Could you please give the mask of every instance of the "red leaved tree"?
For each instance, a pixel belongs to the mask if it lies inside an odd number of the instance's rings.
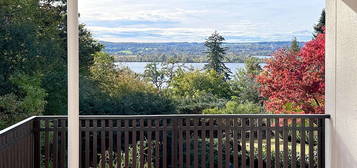
[[[256,78],[261,85],[260,90],[261,95],[267,99],[264,104],[267,111],[280,114],[280,113],[291,114],[297,113],[308,114],[319,114],[324,113],[324,107],[325,77],[324,78],[325,70],[325,34],[319,34],[316,38],[306,43],[304,47],[298,52],[293,52],[283,49],[276,51],[273,55],[272,59],[268,60],[263,72]]]

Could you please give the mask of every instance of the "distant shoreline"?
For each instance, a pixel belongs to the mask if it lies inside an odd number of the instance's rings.
[[[122,63],[120,62],[127,63],[163,63],[167,61],[116,61],[116,60],[113,62],[118,63]],[[185,63],[202,63],[204,64],[209,62],[182,62],[178,61],[174,63],[182,63],[180,64]],[[225,63],[245,63],[243,62],[222,62]],[[260,62],[263,63],[265,62]]]
[[[185,63],[201,63],[208,62],[205,51],[207,50],[203,43],[114,43],[102,42],[105,47],[104,51],[114,56],[115,61],[126,62],[161,62],[172,59],[178,62]],[[269,56],[279,49],[289,47],[291,44],[291,42],[259,42],[257,43],[226,43],[223,45],[227,48],[226,55],[226,62],[235,63],[243,63],[247,57],[256,57]],[[300,43],[301,47],[304,43]],[[263,57],[264,59],[269,57]]]
[[[114,62],[132,62],[143,63],[147,62],[156,63],[154,62],[159,63],[168,62],[168,60],[161,60],[157,61],[153,60],[142,60],[144,61],[136,60],[122,60],[114,59]],[[175,59],[175,63],[209,63],[206,61],[184,61],[178,60],[176,61]],[[266,61],[264,60],[272,57],[270,56],[257,56],[254,58],[258,58],[260,63],[264,63]],[[244,61],[231,61],[229,62],[222,62],[225,63],[244,63]],[[264,57],[265,58],[260,58],[260,57]]]

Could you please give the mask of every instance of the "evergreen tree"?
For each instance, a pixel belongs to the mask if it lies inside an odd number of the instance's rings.
[[[298,42],[296,37],[295,36],[291,43],[291,45],[289,49],[291,52],[295,52],[296,53],[300,51],[300,49],[299,42]]]
[[[323,9],[323,10],[320,17],[318,24],[317,23],[314,27],[315,32],[314,36],[317,37],[317,34],[324,33],[325,21],[325,9]]]
[[[259,84],[256,80],[256,76],[260,74],[263,70],[261,66],[258,58],[251,57],[245,60],[245,68],[239,69],[234,76],[231,82],[231,86],[233,93],[233,94],[236,98],[237,96],[236,101],[242,104],[250,102],[251,103],[256,104],[258,105],[262,103],[262,98],[258,90],[259,86]]]
[[[223,61],[224,60],[227,48],[222,47],[223,41],[225,40],[223,36],[222,36],[216,31],[206,40],[205,45],[207,47],[207,51],[206,51],[208,58],[208,64],[205,65],[205,69],[214,70],[219,74],[225,76],[225,79],[229,79],[229,76],[231,72],[225,65]]]

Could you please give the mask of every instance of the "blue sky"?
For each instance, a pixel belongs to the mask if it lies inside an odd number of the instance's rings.
[[[323,0],[79,0],[79,12],[81,13],[80,22],[85,23],[96,39],[100,40],[116,42],[202,42],[215,30],[219,31],[226,39],[229,42],[283,41],[288,41],[295,37],[300,41],[306,41],[311,39],[313,31],[313,25],[317,22],[321,12],[325,5]]]

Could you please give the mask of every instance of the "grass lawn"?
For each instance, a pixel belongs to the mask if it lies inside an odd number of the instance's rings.
[[[283,151],[284,146],[283,142],[284,143],[283,139],[280,139],[279,142],[279,151]],[[271,141],[271,151],[275,151],[275,138],[272,138]],[[301,152],[301,145],[300,143],[296,143],[296,150],[298,154]],[[267,141],[265,138],[263,141],[262,139],[263,146],[262,144],[263,151],[266,151],[267,147],[266,142]],[[258,151],[258,140],[255,140],[254,143],[254,150],[257,151]],[[309,153],[309,144],[305,145],[305,154],[308,155]],[[249,139],[246,144],[246,147],[247,151],[250,151],[250,146]],[[288,142],[288,147],[290,151],[292,149],[292,145],[291,142]]]

